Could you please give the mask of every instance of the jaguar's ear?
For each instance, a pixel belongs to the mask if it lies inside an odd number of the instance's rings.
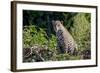
[[[61,21],[61,24],[63,24],[63,21]]]

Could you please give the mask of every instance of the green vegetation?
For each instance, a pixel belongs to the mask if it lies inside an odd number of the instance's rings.
[[[23,35],[24,47],[31,47],[35,44],[37,44],[41,46],[43,45],[47,45],[47,41],[48,42],[46,38],[46,36],[47,36],[45,31],[41,28],[40,27],[38,32],[36,28],[34,25],[29,25],[31,26],[24,26]]]
[[[83,14],[81,13],[77,14],[73,19],[73,27],[75,28],[71,28],[73,37],[76,39],[78,46],[78,50],[81,51],[88,49],[90,50],[90,40],[91,40],[90,36],[90,32],[91,28],[89,27],[91,27],[89,21],[85,18],[87,18],[83,12]]]
[[[89,35],[91,35],[90,31],[91,33],[91,24],[90,26],[91,20],[90,22],[91,18],[91,14],[87,13],[77,13],[69,12],[71,13],[65,12],[51,12],[35,11],[31,11],[23,10],[23,48],[30,48],[35,46],[33,45],[37,45],[37,46],[39,50],[39,51],[38,54],[42,56],[41,57],[45,60],[43,61],[55,61],[72,60],[88,59],[92,58],[89,56],[88,58],[84,58],[84,56],[91,55],[91,46],[90,48],[91,44],[91,36]],[[57,42],[55,33],[53,27],[51,23],[52,20],[60,20],[64,21],[64,25],[69,31],[72,35],[76,42],[78,47],[77,50],[77,54],[73,55],[67,54],[69,53],[66,53],[62,54],[58,52],[59,48],[57,48]],[[31,61],[23,61],[26,62],[32,62],[36,61],[34,62],[40,61],[35,53],[33,51],[32,57],[31,57]],[[87,52],[89,53],[84,53],[84,51]],[[40,50],[41,48],[42,50],[41,52]],[[30,57],[28,58],[26,59],[30,59]],[[33,49],[34,51],[34,48]]]

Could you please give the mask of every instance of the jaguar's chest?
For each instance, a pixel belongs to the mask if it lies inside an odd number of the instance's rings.
[[[64,44],[64,40],[63,31],[62,30],[58,30],[58,32],[56,32],[57,40],[59,44],[63,45]]]

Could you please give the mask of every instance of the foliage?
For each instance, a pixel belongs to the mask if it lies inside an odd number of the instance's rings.
[[[91,30],[89,21],[87,20],[85,14],[83,13],[78,13],[73,19],[73,28],[71,28],[73,37],[75,38],[78,45],[78,50],[82,51],[88,49],[90,49],[90,41],[91,43],[90,39],[91,41],[90,34],[90,30]]]
[[[40,46],[47,45],[48,42],[46,38],[47,37],[46,32],[43,32],[45,31],[41,28],[38,28],[38,31],[34,25],[30,25],[32,26],[27,27],[29,26],[24,26],[23,35],[24,47],[30,47],[34,45],[35,44],[42,45]]]

